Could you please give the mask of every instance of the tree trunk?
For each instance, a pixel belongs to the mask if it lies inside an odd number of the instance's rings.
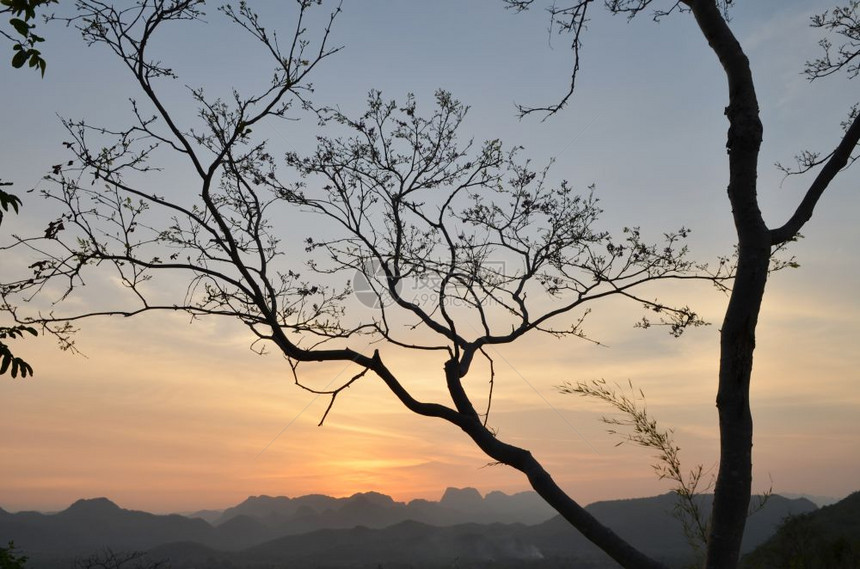
[[[711,569],[734,569],[737,565],[750,501],[752,473],[752,446],[753,426],[749,398],[749,391],[755,341],[755,329],[766,282],[770,251],[769,244],[760,244],[755,247],[748,246],[740,254],[738,273],[721,331],[721,353],[717,404],[719,415],[720,445],[720,464],[717,476],[709,536],[706,568]]]
[[[769,231],[762,218],[757,199],[757,165],[763,130],[749,61],[713,0],[698,0],[690,3],[697,22],[724,69],[728,81],[729,101],[726,114],[730,124],[727,139],[730,172],[728,193],[738,238],[738,270],[721,331],[721,354],[717,400],[720,434],[720,464],[717,476],[705,568],[710,569],[735,569],[738,564],[751,493],[753,428],[749,396],[756,326],[767,279],[771,244]]]

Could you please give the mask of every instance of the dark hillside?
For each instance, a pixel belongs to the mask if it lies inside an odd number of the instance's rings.
[[[780,569],[784,567],[801,567],[805,569],[860,569],[860,492],[855,492],[841,501],[813,512],[787,517],[773,536],[743,559],[742,567],[746,569]]]

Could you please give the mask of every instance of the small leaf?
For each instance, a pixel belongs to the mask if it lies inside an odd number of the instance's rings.
[[[15,29],[20,35],[27,37],[29,33],[31,26],[22,20],[17,18],[12,18],[9,22]]]
[[[28,53],[25,51],[18,51],[15,55],[12,60],[12,66],[15,68],[21,68],[26,62],[28,58]]]
[[[6,192],[0,191],[0,209],[7,212],[10,206],[14,209],[15,213],[18,213],[21,202],[20,198],[12,194]]]

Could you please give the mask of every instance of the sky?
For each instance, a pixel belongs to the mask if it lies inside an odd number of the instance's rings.
[[[447,486],[516,492],[529,489],[521,473],[495,465],[451,425],[409,414],[377,381],[362,380],[341,397],[323,427],[317,427],[328,401],[298,389],[283,358],[253,354],[248,335],[239,322],[189,319],[181,314],[152,314],[136,318],[83,322],[76,341],[84,356],[60,352],[49,338],[14,343],[14,349],[37,369],[34,379],[0,379],[0,507],[7,510],[60,511],[79,498],[105,496],[127,508],[167,512],[229,507],[252,495],[350,494],[378,490],[399,500],[438,499]],[[555,158],[553,173],[582,190],[594,183],[608,229],[637,225],[652,238],[682,225],[692,228],[691,247],[694,257],[707,260],[732,251],[733,233],[728,201],[724,75],[688,14],[676,14],[655,23],[647,16],[631,21],[596,11],[585,39],[577,91],[565,111],[547,119],[516,117],[515,104],[550,105],[566,91],[571,60],[567,37],[547,34],[548,18],[540,9],[517,15],[491,0],[346,1],[332,31],[332,42],[345,48],[314,71],[314,101],[357,113],[371,88],[398,100],[411,92],[428,107],[437,88],[448,90],[470,107],[463,136],[521,145],[536,164]],[[557,391],[562,382],[602,378],[644,390],[650,413],[674,432],[685,465],[715,471],[718,443],[715,405],[719,323],[727,298],[705,285],[664,288],[660,292],[692,305],[713,324],[673,339],[662,331],[633,329],[640,312],[620,303],[597,305],[587,323],[589,335],[606,345],[538,336],[493,351],[497,375],[491,421],[505,440],[530,449],[565,490],[580,503],[661,494],[672,487],[654,476],[649,451],[618,443],[599,421],[606,407]],[[860,345],[858,341],[860,266],[860,196],[856,167],[834,181],[791,252],[802,266],[771,277],[760,320],[752,392],[755,423],[754,490],[842,497],[858,489],[860,474]],[[800,73],[804,61],[816,56],[819,31],[808,29],[809,16],[829,7],[825,1],[735,1],[731,25],[751,59],[765,131],[758,190],[765,219],[775,227],[788,217],[811,178],[786,178],[773,166],[808,148],[829,151],[838,142],[839,124],[856,98],[857,85],[840,76],[810,84]],[[106,50],[86,46],[71,28],[46,25],[46,77],[0,65],[4,104],[0,108],[0,174],[25,201],[20,215],[4,217],[0,238],[45,226],[56,212],[27,189],[42,187],[49,166],[67,160],[59,117],[83,118],[103,124],[127,124],[134,88],[126,72]],[[161,58],[177,67],[181,80],[165,87],[165,100],[182,120],[193,121],[193,108],[184,85],[203,86],[212,94],[266,83],[271,73],[252,43],[211,8],[205,22],[176,28],[158,39]],[[392,352],[390,362],[420,396],[445,402],[441,359]],[[305,119],[267,132],[280,151],[312,149],[317,123]],[[293,12],[279,3],[249,2],[264,13],[268,26],[290,32]],[[158,181],[176,192],[193,192],[181,165],[167,161]],[[116,293],[108,279],[72,299],[71,309],[85,308]],[[322,386],[347,372],[341,364],[303,367],[303,378]],[[283,229],[296,237],[314,232],[312,220]],[[481,395],[487,375],[473,374],[467,387]],[[2,273],[26,260],[3,251]],[[363,319],[365,308],[353,303],[353,317]],[[311,38],[322,18],[309,21]],[[354,349],[371,349],[357,339]]]

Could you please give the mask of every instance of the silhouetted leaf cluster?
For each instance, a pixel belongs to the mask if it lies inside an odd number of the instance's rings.
[[[60,0],[0,0],[0,15],[9,14],[13,16],[8,22],[12,30],[0,29],[0,34],[13,43],[13,50],[14,54],[11,63],[14,68],[21,68],[26,64],[31,68],[38,69],[43,77],[46,69],[46,62],[42,55],[40,50],[36,48],[37,44],[44,42],[44,38],[36,34],[34,30],[36,26],[31,22],[36,18],[37,10],[41,9],[50,4],[56,4]]]

